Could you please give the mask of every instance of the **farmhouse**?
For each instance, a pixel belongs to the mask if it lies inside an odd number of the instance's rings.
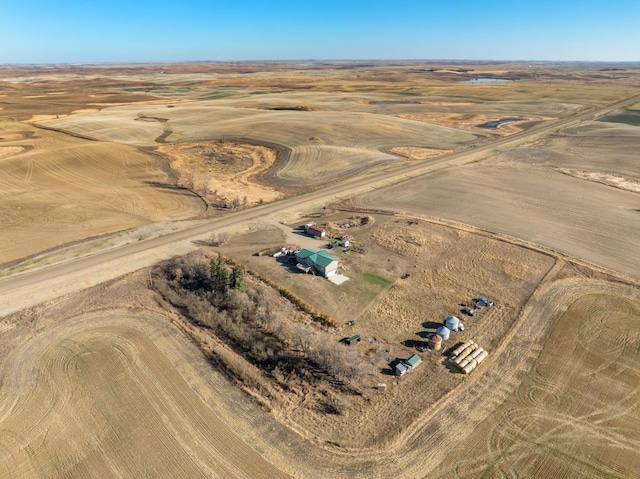
[[[339,260],[331,255],[325,250],[316,251],[316,250],[310,248],[306,248],[299,251],[296,255],[296,260],[301,264],[308,267],[312,267],[317,273],[325,277],[333,276],[337,271]]]

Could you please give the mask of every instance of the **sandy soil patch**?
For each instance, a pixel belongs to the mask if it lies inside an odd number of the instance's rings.
[[[0,142],[9,142],[24,139],[25,137],[24,133],[19,133],[8,131],[2,131],[0,134]]]
[[[82,109],[78,109],[71,112],[71,114],[88,113],[96,112],[100,110],[96,108],[84,108]]]
[[[27,120],[24,121],[29,122],[34,122],[47,120],[63,118],[69,116],[64,114],[60,115],[46,114],[36,114],[31,116],[32,117]]]
[[[182,183],[193,182],[193,188],[203,192],[205,196],[211,195],[213,202],[222,202],[231,204],[235,199],[239,200],[241,205],[251,205],[281,198],[282,194],[272,188],[259,184],[258,178],[273,166],[276,160],[276,152],[267,147],[233,142],[224,142],[201,141],[172,144],[158,147],[157,151],[169,158],[171,168],[179,172]]]
[[[560,168],[556,171],[578,178],[599,183],[634,192],[640,192],[640,181],[629,179],[622,176],[601,172],[572,170]]]
[[[15,155],[25,150],[26,148],[22,146],[0,146],[0,158],[2,158]]]

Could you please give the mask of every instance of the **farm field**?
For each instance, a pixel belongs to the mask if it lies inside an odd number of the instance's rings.
[[[558,320],[534,368],[529,372],[513,395],[479,426],[467,440],[454,447],[432,477],[522,477],[633,477],[640,466],[640,427],[637,409],[640,399],[638,388],[640,381],[640,352],[638,340],[640,333],[640,303],[636,300],[602,294],[592,294],[579,297]]]
[[[640,132],[637,121],[640,68],[603,70],[599,64],[455,64],[315,62],[306,63],[65,66],[0,67],[0,280],[2,287],[23,272],[2,302],[14,313],[0,318],[0,477],[293,477],[297,478],[432,477],[631,477],[640,464],[637,411],[640,362],[640,226]],[[161,266],[133,271],[152,262],[200,249],[182,263],[174,257],[173,279],[213,277],[211,259],[221,253],[270,294],[232,291],[220,314],[201,301],[219,291],[208,282],[198,304],[212,323],[201,321],[159,289]],[[304,237],[297,226],[313,220],[334,238],[349,234],[350,248],[331,248],[348,280],[340,285],[301,271],[283,258],[256,254],[285,247],[327,247],[327,242]],[[462,375],[441,354],[425,349],[430,334],[451,314],[461,317],[466,329],[453,333],[445,348],[473,338],[490,354],[472,374]],[[326,333],[325,353],[343,347],[362,374],[346,379],[306,354],[303,327]],[[431,172],[414,178],[396,172],[398,184],[372,176],[416,164]],[[419,367],[400,378],[393,375],[394,362],[416,353],[423,359]],[[228,311],[261,297],[241,329]],[[481,294],[496,302],[469,318],[462,312]],[[34,306],[16,296],[30,290],[47,301]],[[542,132],[535,127],[561,119],[571,125]],[[510,80],[496,83],[460,83],[480,77]],[[349,196],[337,192],[342,180],[351,180]],[[624,99],[602,117],[595,109]],[[357,334],[361,340],[347,347],[339,340]],[[490,143],[514,135],[518,143]],[[247,345],[238,344],[241,333],[253,340]]]
[[[35,128],[29,125],[0,121],[0,223],[4,227],[0,240],[0,266],[65,244],[156,222],[186,219],[197,215],[206,209],[203,202],[190,192],[173,188],[168,173],[162,169],[158,160],[135,149],[115,143],[93,142]]]
[[[242,438],[207,406],[208,391],[215,385],[198,376],[197,367],[203,367],[195,349],[181,333],[154,314],[113,310],[106,313],[97,312],[69,318],[62,324],[36,337],[4,362],[2,395],[0,399],[0,475],[4,477],[95,477],[122,476],[260,478],[289,477],[264,459],[246,443],[248,437]]]
[[[431,174],[396,187],[369,193],[358,198],[357,202],[367,207],[387,209],[450,219],[477,226],[485,230],[517,237],[622,273],[637,278],[640,267],[637,251],[640,234],[638,223],[640,204],[638,189],[640,179],[635,152],[640,144],[640,130],[631,126],[593,122],[563,131],[540,143],[503,152],[481,162]]]
[[[431,65],[337,62],[318,65],[274,64],[112,65],[105,66],[3,67],[0,71],[0,163],[11,175],[4,179],[3,222],[11,226],[0,242],[0,264],[6,264],[69,243],[146,224],[216,214],[218,207],[245,206],[272,200],[335,181],[428,159],[527,129],[541,122],[565,117],[587,108],[626,97],[635,89],[636,70],[602,72],[585,65],[571,69],[564,65],[481,64],[468,68],[444,64]],[[512,79],[502,84],[459,83],[479,75]],[[479,125],[508,118],[517,120],[488,129]],[[165,156],[145,156],[137,147]],[[32,125],[58,129],[54,131],[34,129]]]
[[[4,390],[0,396],[0,417],[3,464],[21,472],[21,477],[35,477],[45,471],[54,476],[66,473],[82,478],[117,471],[164,476],[163,471],[186,472],[193,477],[209,477],[211,473],[227,477],[325,477],[328,472],[337,477],[431,477],[469,463],[469,447],[475,447],[478,432],[503,419],[503,415],[491,416],[502,403],[519,405],[530,396],[514,395],[526,373],[535,378],[543,372],[532,368],[551,332],[546,348],[551,351],[549,376],[559,371],[556,365],[558,347],[570,354],[603,342],[607,347],[592,365],[599,382],[578,380],[589,400],[595,400],[593,386],[606,387],[609,395],[616,395],[611,382],[630,389],[635,367],[621,350],[637,351],[637,315],[639,291],[619,284],[576,277],[574,270],[560,266],[530,299],[517,322],[513,323],[511,338],[477,373],[463,378],[456,390],[415,419],[412,425],[383,448],[343,448],[308,439],[301,429],[291,430],[287,416],[276,416],[258,407],[207,361],[182,332],[167,322],[173,318],[159,307],[145,285],[146,274],[132,275],[4,319],[3,336],[13,342],[1,344],[3,355],[0,371]],[[535,407],[547,407],[571,371],[583,371],[569,361],[548,396],[538,388],[540,380],[533,384]],[[472,465],[470,478],[494,455],[505,460],[502,471],[524,458],[517,448],[512,456],[496,452],[498,445]],[[595,318],[586,331],[559,318],[567,308],[572,319],[582,321],[586,311]],[[532,426],[515,421],[507,431],[520,437]],[[418,386],[418,376],[408,377],[396,389],[401,391]],[[575,394],[556,403],[574,413]],[[624,466],[614,456],[606,466],[624,472]],[[608,430],[609,423],[598,425],[602,434],[625,434]],[[574,329],[577,342],[569,335],[557,336],[569,327]],[[394,408],[406,407],[401,396],[393,399]],[[479,452],[487,443],[487,435],[480,435]],[[624,461],[638,461],[633,452],[627,452]],[[603,326],[604,317],[612,317],[610,327]],[[632,415],[632,396],[626,396],[628,404]],[[621,333],[630,339],[620,346]],[[600,445],[605,458],[609,447]],[[60,461],[51,460],[52,450]]]

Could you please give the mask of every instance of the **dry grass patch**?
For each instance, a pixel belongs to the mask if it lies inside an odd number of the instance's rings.
[[[273,166],[276,160],[276,152],[267,147],[234,142],[199,141],[164,145],[156,149],[168,158],[172,168],[178,172],[182,183],[202,192],[205,197],[213,196],[212,201],[230,203],[236,198],[241,199],[244,204],[254,204],[281,198],[282,194],[267,186],[260,184],[258,178]]]
[[[390,152],[406,157],[413,160],[423,160],[432,158],[444,155],[452,152],[454,150],[444,150],[428,148],[412,147],[394,147],[389,149]]]

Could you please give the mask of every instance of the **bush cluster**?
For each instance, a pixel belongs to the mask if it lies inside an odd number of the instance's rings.
[[[261,282],[255,280],[247,281],[242,266],[232,261],[228,261],[219,256],[210,260],[200,253],[172,259],[155,268],[153,285],[163,298],[177,308],[192,322],[199,327],[206,328],[253,364],[260,368],[284,386],[292,376],[309,378],[309,374],[319,376],[327,374],[342,381],[352,381],[362,376],[364,370],[361,359],[355,350],[337,342],[331,334],[317,329],[303,321],[296,322],[300,315],[300,300],[290,293],[283,293],[284,289],[278,289],[278,294]]]

